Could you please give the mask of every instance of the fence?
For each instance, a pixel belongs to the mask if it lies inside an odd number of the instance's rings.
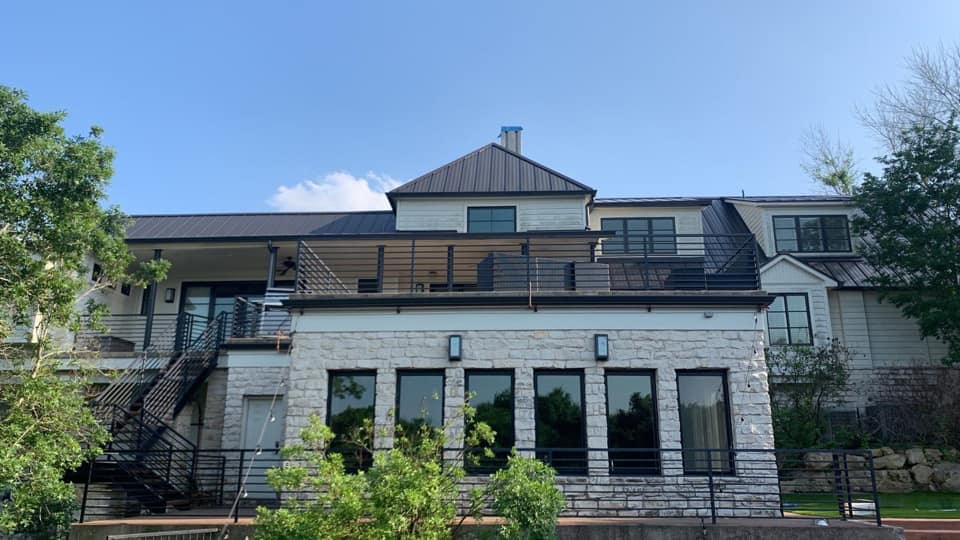
[[[557,484],[567,498],[566,515],[588,517],[613,517],[700,518],[715,523],[724,518],[823,518],[872,520],[878,525],[882,524],[872,455],[869,451],[835,450],[581,448],[529,448],[516,450],[522,455],[535,456],[557,469]],[[278,507],[281,497],[266,482],[267,471],[283,463],[277,449],[197,450],[191,457],[190,481],[194,487],[193,498],[169,500],[160,514],[190,509],[190,515],[237,519],[242,514],[251,516],[256,506]],[[176,449],[130,455],[123,451],[107,453],[95,462],[88,474],[82,504],[86,520],[150,512],[148,497],[163,496],[163,490],[155,485],[149,494],[142,494],[143,484],[114,466],[121,461],[127,468],[138,460],[176,464],[185,462]],[[489,474],[505,464],[505,450],[496,451],[497,459],[465,462],[468,473],[462,484],[463,490],[484,484]],[[310,497],[309,493],[282,493],[282,497]]]

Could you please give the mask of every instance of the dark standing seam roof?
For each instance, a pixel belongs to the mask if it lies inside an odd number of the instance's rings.
[[[816,270],[831,277],[838,283],[838,288],[858,289],[874,287],[869,279],[877,274],[874,268],[862,258],[858,257],[828,258],[799,258],[803,263]]]
[[[715,199],[708,197],[619,197],[617,198],[596,198],[594,201],[594,206],[707,206]]]
[[[391,200],[408,196],[457,195],[469,194],[484,195],[507,193],[512,194],[543,194],[548,193],[571,194],[595,194],[594,189],[499,145],[492,143],[408,182],[387,193]]]
[[[755,196],[727,197],[726,200],[735,202],[740,201],[759,203],[789,203],[796,202],[800,203],[819,202],[840,202],[851,203],[851,197],[838,195],[790,195],[788,196]]]
[[[214,238],[244,238],[248,237],[267,238],[337,234],[378,234],[395,232],[395,218],[391,211],[370,212],[312,213],[261,213],[170,215],[148,215],[132,216],[134,222],[127,230],[127,240],[160,240]]]

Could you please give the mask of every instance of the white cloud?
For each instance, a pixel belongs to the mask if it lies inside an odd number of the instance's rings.
[[[389,209],[389,203],[384,193],[400,185],[400,182],[390,177],[369,172],[360,178],[344,171],[336,171],[315,180],[304,180],[292,186],[279,186],[267,203],[274,208],[283,211],[344,211]]]

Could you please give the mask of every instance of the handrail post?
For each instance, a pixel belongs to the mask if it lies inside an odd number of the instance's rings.
[[[707,462],[708,482],[709,494],[710,500],[711,522],[714,526],[717,524],[717,518],[714,483],[714,477],[712,467],[712,460],[711,449],[707,448],[706,451]]]
[[[851,488],[850,476],[848,459],[848,455],[845,451],[843,454],[843,468],[846,497],[846,507],[850,517],[853,517],[853,506]]]
[[[451,293],[453,289],[454,275],[454,245],[447,245],[447,291]]]
[[[237,488],[236,503],[234,506],[234,523],[238,523],[239,514],[239,510],[241,503],[243,488],[243,476],[245,449],[241,449],[240,451],[237,481]]]
[[[530,247],[530,241],[528,236],[524,243],[521,247],[521,251],[525,258],[526,268],[526,285],[528,290],[532,290],[531,262]]]
[[[832,465],[834,476],[835,489],[834,490],[837,502],[839,515],[841,520],[846,521],[847,518],[842,483],[842,476],[840,468],[840,461],[835,451],[832,455]]]
[[[874,461],[872,452],[868,450],[866,452],[870,474],[871,488],[877,527],[878,526],[882,526],[882,520],[879,502]]]
[[[89,487],[92,481],[93,471],[96,460],[96,456],[88,461],[88,472],[84,486],[82,497],[79,522],[83,524],[85,516],[88,498]]]
[[[157,292],[159,285],[158,281],[155,279],[151,281],[148,292],[147,302],[146,311],[147,309],[142,349],[146,349],[150,345],[152,334],[152,330]],[[157,261],[161,259],[162,253],[162,249],[154,249],[153,260]]]

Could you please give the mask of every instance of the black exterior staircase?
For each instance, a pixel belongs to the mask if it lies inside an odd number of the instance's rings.
[[[87,475],[121,489],[139,504],[131,512],[165,513],[170,508],[185,509],[202,502],[219,503],[223,498],[222,457],[212,459],[221,463],[210,463],[211,457],[202,455],[197,446],[168,424],[184,407],[217,365],[219,351],[225,337],[226,313],[210,321],[184,312],[177,318],[175,326],[157,329],[161,332],[175,332],[173,339],[158,339],[158,343],[174,343],[173,349],[148,347],[134,363],[97,398],[94,404],[96,415],[111,434],[111,440],[104,454],[87,464]]]

